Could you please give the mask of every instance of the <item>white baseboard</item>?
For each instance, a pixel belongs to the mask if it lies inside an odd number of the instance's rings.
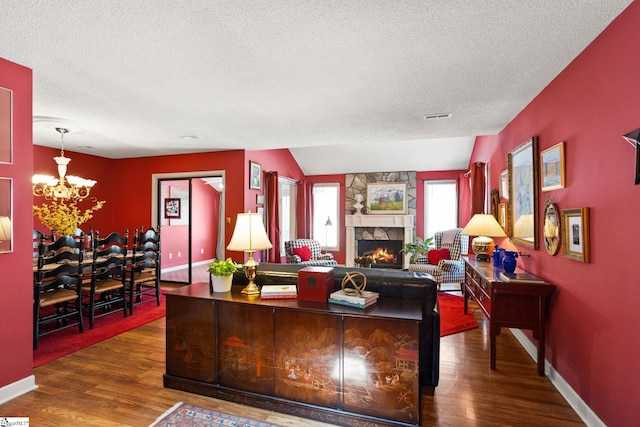
[[[11,400],[30,391],[37,389],[38,387],[35,383],[35,378],[34,374],[0,388],[0,405]],[[4,416],[8,416],[10,414],[3,414]]]
[[[545,360],[545,373],[552,383],[569,404],[576,412],[585,424],[590,427],[606,427],[606,424],[599,418],[546,359]],[[533,360],[537,362],[537,348],[525,334],[519,329],[510,328],[511,332],[529,354]]]
[[[184,264],[176,266],[161,269],[161,273],[165,273],[179,270],[188,268],[188,264]],[[207,265],[211,264],[213,262],[213,258],[208,260],[199,261],[191,264],[193,265],[191,266]]]

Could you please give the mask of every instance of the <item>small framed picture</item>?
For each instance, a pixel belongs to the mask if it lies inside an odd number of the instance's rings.
[[[564,188],[564,142],[561,142],[543,151],[540,154],[542,189],[543,192]]]
[[[262,165],[256,162],[250,161],[249,178],[249,189],[262,190]]]
[[[166,198],[164,202],[164,214],[165,218],[170,219],[180,219],[181,215],[181,198]]]
[[[256,204],[259,205],[263,205],[264,203],[264,195],[260,194],[257,194],[256,197]]]
[[[500,173],[500,183],[499,187],[500,193],[500,197],[503,199],[508,199],[509,197],[508,176],[508,169],[506,169]]]
[[[582,262],[589,263],[590,259],[589,221],[589,208],[580,208],[578,209],[567,209],[561,211],[562,223],[561,227],[562,239],[563,255],[567,258]]]
[[[508,202],[501,202],[503,203],[499,203],[498,212],[498,221],[500,225],[507,234],[508,234]]]

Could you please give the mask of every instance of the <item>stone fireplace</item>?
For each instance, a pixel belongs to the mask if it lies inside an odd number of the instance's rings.
[[[363,254],[357,241],[383,240],[387,242],[396,241],[396,243],[388,243],[396,247],[403,248],[405,244],[413,242],[414,228],[414,215],[348,215],[345,217],[346,233],[346,267],[354,267],[354,257]],[[399,252],[396,266],[388,266],[391,268],[408,268],[410,258]]]

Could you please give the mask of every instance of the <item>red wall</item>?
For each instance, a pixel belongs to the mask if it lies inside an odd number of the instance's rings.
[[[497,136],[478,138],[471,160],[491,163],[491,188],[498,188],[498,173],[507,167],[507,152],[531,136],[538,136],[540,152],[564,140],[566,163],[565,188],[547,193],[539,193],[539,220],[540,222],[547,194],[560,209],[590,207],[591,263],[586,264],[563,257],[561,252],[552,257],[543,250],[518,249],[532,256],[518,259],[520,266],[546,279],[557,286],[549,316],[546,358],[605,424],[612,426],[631,425],[639,420],[640,372],[640,342],[637,338],[640,313],[634,303],[640,298],[637,263],[634,259],[640,234],[640,185],[634,185],[635,151],[621,136],[640,126],[640,106],[636,100],[640,84],[638,47],[640,40],[637,24],[640,20],[640,1],[635,1]]]
[[[0,86],[13,91],[13,164],[0,164],[0,177],[8,177],[13,179],[13,253],[0,253],[0,269],[3,273],[0,285],[0,340],[3,349],[0,353],[0,389],[32,375],[32,314],[33,300],[31,231],[33,227],[32,216],[28,213],[32,212],[31,177],[33,173],[32,116],[32,70],[0,58]]]

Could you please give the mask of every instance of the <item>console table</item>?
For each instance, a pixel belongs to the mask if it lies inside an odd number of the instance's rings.
[[[166,367],[164,386],[335,424],[353,426],[416,426],[420,424],[419,333],[422,316],[421,301],[395,298],[379,298],[377,303],[364,310],[325,303],[300,301],[296,299],[262,299],[240,294],[242,287],[234,285],[229,293],[211,293],[208,283],[198,283],[166,293]]]
[[[533,337],[538,340],[537,353],[538,375],[544,376],[545,331],[547,306],[549,298],[555,289],[555,285],[550,284],[534,276],[530,282],[506,282],[501,280],[500,273],[504,269],[493,266],[491,262],[483,261],[477,261],[472,257],[463,257],[465,264],[464,303],[464,314],[468,312],[468,298],[473,298],[489,321],[490,329],[490,368],[496,370],[496,338],[502,327],[525,329],[532,329]],[[516,269],[516,273],[526,273],[522,270]]]

